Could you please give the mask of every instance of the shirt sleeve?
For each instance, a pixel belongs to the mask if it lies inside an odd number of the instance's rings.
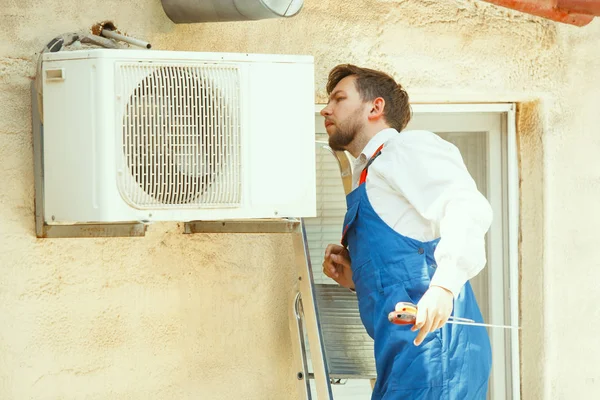
[[[473,179],[467,170],[459,151],[454,145],[427,131],[405,131],[383,149],[389,152],[390,169],[384,177],[392,187],[403,195],[419,214],[432,223],[440,237],[434,256],[438,266],[430,284],[450,290],[456,298],[467,281],[477,275],[486,265],[485,235],[492,223],[492,209],[486,198],[479,192]]]

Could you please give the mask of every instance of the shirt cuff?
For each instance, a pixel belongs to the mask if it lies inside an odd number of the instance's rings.
[[[464,272],[451,263],[445,263],[443,264],[439,264],[431,280],[430,286],[438,286],[448,290],[452,293],[455,299],[458,298],[459,295],[468,278]]]

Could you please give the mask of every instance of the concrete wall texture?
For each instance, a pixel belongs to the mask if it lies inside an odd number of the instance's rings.
[[[0,198],[0,399],[296,399],[288,311],[295,283],[291,239],[285,235],[182,234],[181,224],[152,224],[145,238],[88,239],[36,239],[34,228],[34,189],[29,85],[35,72],[36,53],[57,34],[91,28],[94,23],[110,19],[126,33],[151,41],[155,49],[205,51],[305,54],[316,56],[316,103],[325,101],[324,83],[329,69],[339,63],[350,62],[385,70],[399,78],[415,102],[519,101],[518,121],[521,170],[521,260],[522,389],[523,399],[588,399],[600,392],[600,346],[596,345],[600,323],[599,292],[600,270],[596,228],[600,223],[600,165],[597,155],[600,151],[600,21],[583,28],[561,25],[473,0],[320,0],[306,0],[304,10],[293,19],[219,24],[174,25],[164,14],[159,0],[47,0],[3,0],[0,8]],[[231,312],[246,314],[248,319],[231,321]]]

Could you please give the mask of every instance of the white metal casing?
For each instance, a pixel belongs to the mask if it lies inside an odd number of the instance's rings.
[[[139,221],[179,221],[295,217],[310,217],[316,214],[314,135],[314,65],[312,56],[256,55],[243,54],[94,49],[44,54],[42,70],[44,127],[43,132],[44,210],[46,224]],[[239,122],[231,125],[239,127],[239,186],[239,202],[223,205],[182,204],[177,206],[156,204],[139,207],[124,196],[123,187],[132,180],[129,169],[124,166],[124,121],[133,86],[124,84],[120,72],[124,65],[146,67],[167,66],[192,68],[228,66],[237,69],[239,76]],[[172,92],[175,97],[186,96],[182,90]],[[179,82],[185,87],[189,80]],[[145,121],[137,118],[138,125]]]

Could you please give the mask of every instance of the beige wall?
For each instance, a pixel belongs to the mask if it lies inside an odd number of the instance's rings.
[[[519,114],[522,179],[521,285],[523,399],[586,399],[600,392],[600,348],[597,337],[600,326],[600,271],[596,227],[600,222],[600,133],[600,21],[583,28],[565,26],[469,0],[402,1],[382,0],[307,0],[301,15],[289,20],[176,26],[166,18],[158,0],[110,0],[81,2],[77,0],[3,0],[0,9],[0,213],[0,399],[295,399],[295,377],[291,359],[288,307],[295,281],[289,236],[185,235],[177,224],[152,224],[146,237],[131,239],[39,240],[34,237],[33,171],[29,89],[35,53],[57,34],[86,28],[108,18],[126,32],[152,42],[155,49],[307,54],[316,56],[317,101],[323,101],[326,72],[337,63],[350,62],[387,70],[399,77],[415,101],[523,101]],[[252,319],[233,321],[230,313],[245,314]]]

